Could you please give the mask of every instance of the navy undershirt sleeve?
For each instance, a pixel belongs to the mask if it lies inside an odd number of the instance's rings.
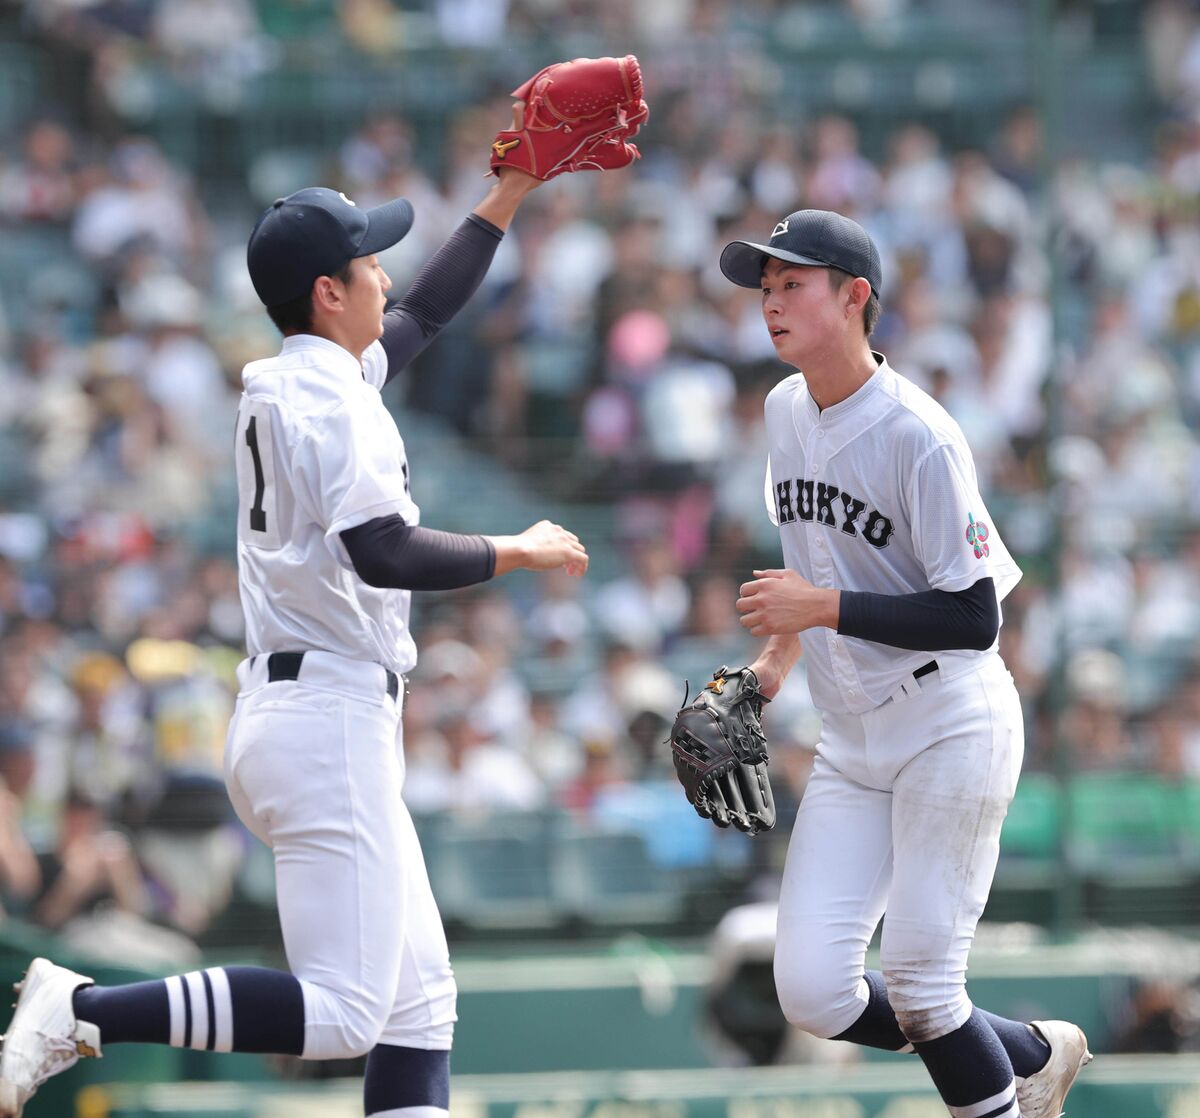
[[[472,213],[460,225],[421,270],[408,291],[384,316],[381,342],[388,358],[387,382],[391,380],[417,356],[465,305],[478,288],[490,266],[503,234],[500,228]]]
[[[494,576],[496,556],[493,544],[483,536],[464,535],[407,525],[398,514],[373,519],[341,532],[340,536],[356,572],[362,580],[373,587],[427,591],[455,589],[486,581]]]
[[[995,640],[999,630],[1000,614],[993,581],[990,577],[981,579],[966,590],[955,592],[933,590],[904,595],[894,595],[846,590],[841,591],[838,633],[908,650],[941,651],[962,649],[987,650]]]

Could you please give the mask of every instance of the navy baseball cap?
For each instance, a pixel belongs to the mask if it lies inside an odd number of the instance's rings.
[[[760,288],[763,265],[768,257],[800,265],[837,268],[853,276],[867,279],[875,295],[879,297],[882,283],[882,269],[877,248],[865,230],[856,222],[835,212],[809,209],[793,212],[776,225],[767,244],[739,241],[730,242],[722,251],[720,264],[723,274],[734,283],[747,288]]]
[[[268,307],[284,304],[309,292],[316,278],[340,271],[351,259],[379,252],[399,242],[410,230],[415,215],[410,201],[402,197],[367,210],[360,209],[344,194],[327,188],[311,187],[276,200],[258,219],[247,245],[247,263],[252,282],[261,301]]]

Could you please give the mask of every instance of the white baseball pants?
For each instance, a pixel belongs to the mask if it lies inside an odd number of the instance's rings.
[[[226,780],[232,802],[243,823],[274,852],[278,909],[289,967],[303,986],[306,1016],[304,1058],[325,1059],[359,1056],[380,1043],[413,1048],[450,1049],[455,1019],[456,993],[445,936],[412,820],[402,800],[404,764],[399,703],[387,693],[386,676],[380,665],[349,660],[329,653],[306,652],[297,681],[267,682],[267,656],[239,665],[240,692],[227,737]]]
[[[967,957],[988,896],[998,858],[1001,827],[1016,786],[1025,744],[1020,704],[1012,679],[999,656],[991,655],[972,673],[944,682],[937,671],[909,684],[891,700],[864,715],[826,714],[814,769],[797,815],[784,870],[774,972],[780,1001],[789,1021],[818,1037],[836,1037],[859,1018],[867,1002],[864,955],[882,917],[881,956],[889,1000],[906,1037],[916,1042],[934,1039],[963,1026],[972,1011],[965,989]]]

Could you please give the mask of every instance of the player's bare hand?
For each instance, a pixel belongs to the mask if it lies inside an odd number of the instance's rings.
[[[741,615],[740,624],[755,636],[792,635],[817,626],[836,628],[838,619],[839,591],[815,587],[794,570],[767,570],[753,572],[755,580],[742,584],[736,606]]]
[[[562,566],[570,576],[580,577],[587,571],[588,556],[585,548],[576,535],[563,527],[545,519],[533,525],[517,538],[523,545],[525,556],[522,566],[532,570],[549,570]]]

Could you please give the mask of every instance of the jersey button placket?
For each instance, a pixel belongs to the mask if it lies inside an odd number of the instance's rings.
[[[838,686],[851,700],[858,695],[858,678],[853,659],[843,640],[837,635],[836,631],[829,631],[828,648],[830,659]]]
[[[824,445],[822,441],[825,437],[825,428],[818,423],[811,432],[809,442],[806,448],[809,465],[809,471],[814,477],[820,472],[823,462],[822,450]]]
[[[814,585],[827,588],[833,586],[833,570],[832,559],[825,536],[826,528],[819,524],[815,524],[812,530],[815,534],[812,562]]]

